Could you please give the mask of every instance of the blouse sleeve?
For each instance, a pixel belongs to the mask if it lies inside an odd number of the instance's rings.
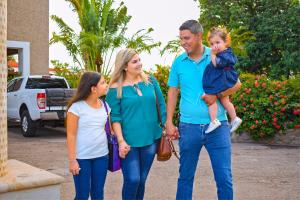
[[[166,121],[166,107],[165,100],[160,87],[158,82],[155,78],[154,76],[150,76],[151,81],[154,87],[158,100],[161,113],[162,121],[164,125]]]
[[[73,113],[75,115],[79,117],[80,113],[79,114],[80,110],[78,106],[78,103],[74,102],[76,103],[73,103],[70,107],[67,112]]]
[[[231,67],[235,65],[237,61],[237,60],[234,54],[232,53],[227,52],[225,53],[221,53],[217,54],[216,59],[216,65],[218,68]]]
[[[121,99],[117,98],[117,90],[114,88],[110,88],[107,94],[106,99],[107,102],[111,110],[110,111],[111,121],[114,122],[122,122],[121,107]]]

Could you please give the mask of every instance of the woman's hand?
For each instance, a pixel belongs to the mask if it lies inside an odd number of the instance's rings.
[[[130,150],[130,146],[123,140],[124,141],[119,142],[119,155],[121,158],[125,158],[125,157]]]
[[[69,161],[69,170],[72,174],[73,175],[78,175],[81,168],[80,168],[78,163],[77,160],[73,160]]]

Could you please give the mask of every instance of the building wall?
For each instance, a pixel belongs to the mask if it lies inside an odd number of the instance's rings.
[[[6,0],[1,0],[0,3],[0,177],[1,177],[7,174],[7,94],[6,96],[7,90],[6,91],[7,86],[7,71],[6,52],[7,24],[7,4]]]
[[[8,19],[7,26],[7,40],[25,41],[30,42],[30,74],[48,74],[49,62],[49,0],[7,0],[7,15]]]

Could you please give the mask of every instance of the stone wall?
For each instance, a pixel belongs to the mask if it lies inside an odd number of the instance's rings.
[[[0,0],[0,177],[1,177],[7,174],[7,119],[7,102],[6,98],[7,80],[7,62],[6,49],[7,27],[7,4],[6,0]]]
[[[254,142],[259,143],[272,145],[291,146],[296,146],[300,147],[300,130],[298,129],[289,129],[291,130],[287,130],[285,134],[281,133],[275,134],[274,138],[262,139],[258,141],[253,141],[248,133],[235,134],[235,132],[232,136],[232,142]]]

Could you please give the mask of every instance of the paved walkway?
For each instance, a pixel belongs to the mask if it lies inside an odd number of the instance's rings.
[[[300,148],[296,148],[267,146],[250,143],[233,143],[233,168],[234,190],[235,199],[242,200],[295,200],[300,199]],[[8,153],[9,159],[16,159],[65,177],[65,181],[62,186],[62,200],[71,200],[74,194],[73,181],[67,169],[67,163],[66,142],[65,133],[61,130],[42,129],[38,137],[32,138],[24,138],[20,133],[19,128],[9,128],[8,139]],[[146,188],[145,200],[170,200],[175,199],[176,187],[178,172],[178,161],[174,157],[166,162],[159,162],[155,161],[149,176]],[[201,153],[194,185],[194,199],[201,200],[211,200],[216,199],[216,194],[215,183],[213,177],[207,153],[204,148]],[[121,199],[122,176],[121,172],[108,173],[105,191],[105,199],[114,200]]]

